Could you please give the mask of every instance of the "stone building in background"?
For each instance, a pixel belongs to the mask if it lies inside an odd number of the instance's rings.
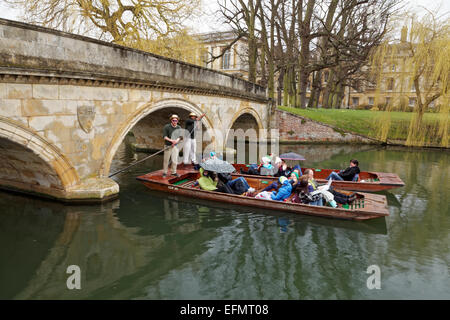
[[[402,30],[400,43],[394,45],[396,53],[394,59],[388,59],[383,67],[381,86],[377,87],[375,81],[371,81],[370,61],[363,67],[361,71],[354,79],[349,81],[353,85],[344,87],[344,96],[339,106],[332,107],[359,109],[380,109],[391,103],[403,106],[402,110],[407,110],[416,106],[417,102],[416,90],[410,77],[411,71],[404,63],[405,58],[408,54],[407,29],[405,26]],[[199,53],[202,66],[227,73],[248,80],[248,65],[246,56],[248,48],[248,44],[245,38],[241,38],[228,49],[229,44],[235,40],[236,36],[232,30],[225,32],[219,32],[196,34],[197,38],[203,46]],[[326,88],[332,70],[324,69],[321,73],[321,87]],[[282,101],[278,96],[283,93],[279,86],[278,75],[275,74],[275,100]],[[315,75],[311,74],[307,87],[306,100],[307,106],[311,94],[313,79]],[[322,107],[323,91],[319,98],[319,107]],[[222,56],[211,62],[212,58],[220,55],[225,49],[226,51]],[[439,99],[430,105],[431,109],[438,104]],[[402,97],[400,102],[398,97]],[[259,80],[257,75],[257,84]]]
[[[203,44],[203,48],[199,52],[201,64],[202,66],[216,70],[248,80],[248,65],[245,59],[248,47],[246,39],[242,38],[237,41],[229,48],[227,47],[235,40],[236,36],[233,31],[222,32],[204,33],[195,35],[198,40]],[[222,53],[221,57],[211,61],[213,57],[219,57]]]

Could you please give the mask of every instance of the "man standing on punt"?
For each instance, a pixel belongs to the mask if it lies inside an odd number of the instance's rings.
[[[184,144],[184,152],[183,150],[184,157],[184,161],[183,161],[185,165],[193,164],[197,164],[196,157],[196,144],[195,133],[197,124],[201,125],[199,121],[206,115],[204,113],[199,117],[193,112],[189,114],[189,118],[185,122],[185,128],[187,131],[187,135],[186,140]]]
[[[178,124],[179,119],[178,115],[174,114],[170,118],[171,122],[170,124],[166,124],[163,129],[163,136],[165,143],[164,157],[163,164],[163,177],[167,176],[169,162],[170,158],[172,162],[171,166],[172,176],[179,176],[176,171],[177,169],[177,164],[179,151],[177,145],[181,138],[171,139],[178,135],[176,131],[177,129],[180,136],[182,132],[181,128]]]

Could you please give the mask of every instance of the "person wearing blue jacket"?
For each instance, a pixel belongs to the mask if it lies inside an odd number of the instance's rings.
[[[282,185],[278,190],[279,191],[273,191],[271,195],[271,199],[277,201],[283,201],[286,199],[291,195],[292,191],[292,185],[288,179],[286,177],[282,176],[279,180]]]

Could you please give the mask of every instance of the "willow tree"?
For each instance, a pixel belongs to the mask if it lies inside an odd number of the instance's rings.
[[[382,88],[386,88],[392,91],[391,99],[386,107],[386,111],[405,111],[414,103],[414,114],[409,125],[406,145],[413,146],[422,146],[430,142],[438,143],[442,146],[448,147],[449,97],[450,49],[450,18],[438,18],[436,13],[429,12],[419,20],[415,15],[404,15],[404,26],[402,30],[400,40],[386,41],[378,47],[373,56],[372,65],[377,85],[377,92],[375,100],[375,105],[383,103],[380,94]],[[386,140],[388,133],[391,128],[389,112],[381,119],[379,136],[382,140]],[[440,114],[432,124],[428,123],[423,117],[428,110]],[[399,68],[395,78],[386,78],[394,68]],[[398,17],[394,22],[398,24]]]
[[[124,44],[134,46],[142,40],[148,40],[171,36],[178,33],[182,33],[184,29],[184,22],[196,12],[200,6],[201,0],[4,0],[15,8],[21,8],[24,13],[24,20],[31,23],[70,32],[93,35],[104,40],[111,41],[117,44]]]

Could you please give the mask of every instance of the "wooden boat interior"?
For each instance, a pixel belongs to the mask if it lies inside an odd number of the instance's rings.
[[[169,184],[176,186],[195,189],[201,190],[196,182],[200,175],[198,172],[189,172],[183,174],[178,177],[175,177],[167,179]],[[256,191],[251,195],[242,194],[241,196],[246,197],[253,198],[258,193],[262,191],[273,182],[277,180],[277,178],[271,177],[254,177],[245,177],[250,187],[254,188]],[[345,190],[340,190],[336,189],[336,191],[344,194],[349,195],[355,194],[356,198],[350,205],[361,208],[366,204],[363,204],[364,200],[364,196],[358,193]],[[287,202],[291,202],[291,200],[295,193],[292,193],[287,200]],[[240,176],[232,174],[233,179],[234,179]],[[343,208],[343,205],[338,203],[338,208]]]

